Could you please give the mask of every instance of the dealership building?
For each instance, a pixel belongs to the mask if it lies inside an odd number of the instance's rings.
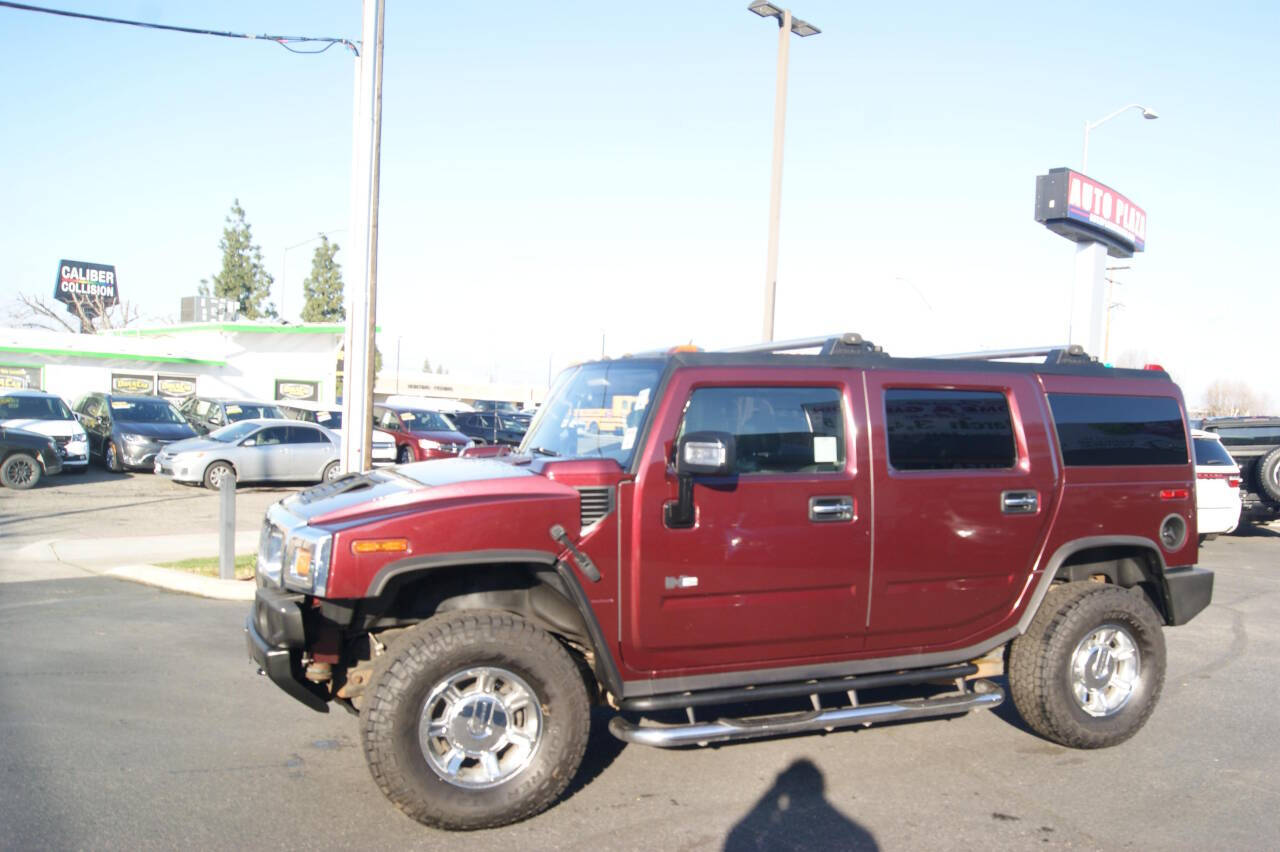
[[[178,400],[194,395],[250,398],[261,400],[303,400],[329,404],[338,403],[344,326],[336,323],[283,324],[240,320],[232,322],[194,322],[84,334],[27,329],[0,328],[0,387],[41,389],[56,393],[72,404],[88,392],[156,394]],[[375,385],[375,399],[423,399],[423,406],[446,409],[461,401],[496,399],[529,405],[540,401],[546,389],[517,385],[472,383],[437,374],[383,369]]]

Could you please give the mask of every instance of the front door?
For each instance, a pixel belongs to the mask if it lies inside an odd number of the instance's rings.
[[[870,487],[857,466],[866,453],[861,397],[849,391],[850,371],[780,370],[767,381],[735,382],[733,372],[707,368],[677,372],[654,422],[636,483],[627,585],[624,591],[624,661],[629,669],[657,674],[830,655],[845,656],[861,647],[867,616]],[[690,528],[671,528],[664,507],[676,499],[678,483],[670,463],[678,435],[702,431],[728,432],[736,437],[736,475],[696,479],[692,488],[696,519]]]

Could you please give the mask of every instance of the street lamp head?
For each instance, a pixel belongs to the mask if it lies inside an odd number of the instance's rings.
[[[1148,108],[1142,107],[1142,115],[1144,119],[1153,120],[1159,118],[1159,115],[1153,110]]]
[[[782,10],[778,8],[766,0],[755,0],[749,5],[748,9],[753,12],[762,17],[776,17],[780,19],[783,14]]]
[[[804,21],[792,18],[792,32],[801,37],[806,37],[821,33],[820,29]]]

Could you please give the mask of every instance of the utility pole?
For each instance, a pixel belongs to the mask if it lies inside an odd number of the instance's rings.
[[[374,332],[376,324],[376,290],[382,70],[385,14],[385,0],[363,0],[361,53],[356,62],[355,80],[350,227],[352,249],[352,267],[357,276],[348,292],[347,323],[344,340],[343,403],[344,437],[341,462],[343,472],[360,472],[371,468],[370,449],[372,434],[372,399],[374,372]]]

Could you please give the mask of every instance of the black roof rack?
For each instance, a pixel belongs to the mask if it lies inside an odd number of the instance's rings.
[[[858,333],[844,333],[844,334],[770,342],[713,350],[717,352],[734,354],[761,353],[767,354],[808,349],[819,349],[818,354],[824,355],[854,353],[883,353],[882,348],[864,339]]]

